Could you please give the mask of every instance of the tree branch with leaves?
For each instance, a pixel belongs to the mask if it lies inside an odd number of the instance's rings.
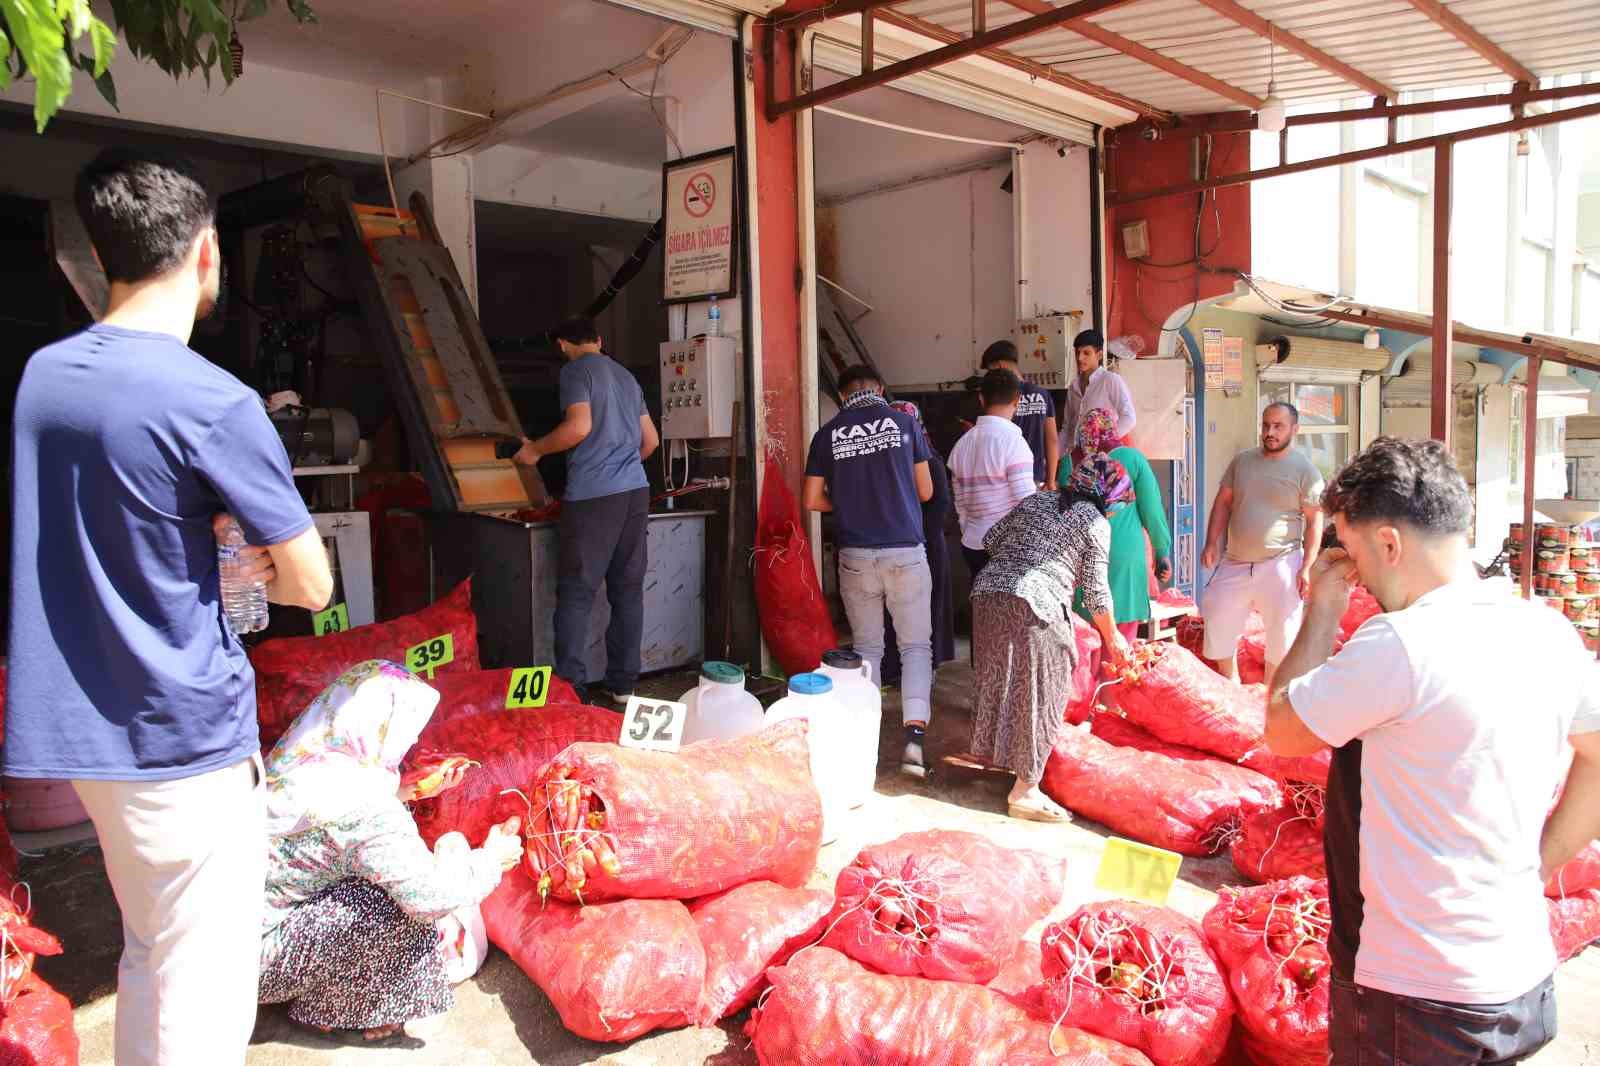
[[[111,25],[94,15],[88,0],[0,0],[0,91],[22,78],[33,77],[35,126],[41,134],[71,94],[74,69],[88,72],[105,101],[117,109],[117,91],[110,69],[119,34],[133,58],[152,63],[176,79],[199,73],[210,86],[212,71],[219,68],[226,84],[236,77],[229,47],[239,23],[263,16],[272,0],[235,0],[227,13],[213,0],[109,0]],[[309,0],[285,0],[286,8],[299,23],[317,21]]]

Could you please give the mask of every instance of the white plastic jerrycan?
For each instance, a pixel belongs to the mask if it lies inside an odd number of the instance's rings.
[[[851,650],[834,649],[825,653],[817,672],[833,681],[835,697],[846,710],[848,742],[841,755],[851,763],[851,782],[847,792],[847,808],[861,807],[874,792],[877,772],[882,711],[882,692],[871,679],[870,668],[859,654]]]
[[[679,698],[688,708],[682,739],[683,744],[710,739],[731,739],[761,731],[765,724],[762,707],[756,697],[746,691],[744,671],[736,665],[719,661],[708,661],[702,664],[698,685]]]
[[[831,679],[818,673],[802,673],[789,678],[788,694],[768,708],[764,721],[769,726],[786,720],[802,719],[807,721],[812,775],[820,796],[823,813],[823,845],[835,840],[846,811],[855,768],[850,761],[839,757],[849,741],[850,725],[847,711],[835,696]]]

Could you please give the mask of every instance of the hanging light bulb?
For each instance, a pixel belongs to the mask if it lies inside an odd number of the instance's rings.
[[[1257,113],[1257,129],[1265,132],[1274,133],[1282,132],[1286,125],[1286,102],[1276,94],[1275,79],[1275,42],[1269,29],[1269,81],[1266,98]]]
[[[1528,130],[1524,130],[1519,133],[1516,149],[1516,155],[1524,157],[1530,155],[1530,146]]]

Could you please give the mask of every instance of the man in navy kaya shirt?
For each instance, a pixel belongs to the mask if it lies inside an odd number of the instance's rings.
[[[100,155],[77,178],[77,207],[110,284],[109,305],[99,324],[35,353],[26,365],[16,401],[14,427],[12,586],[4,773],[14,777],[71,780],[95,826],[125,926],[115,1030],[118,1066],[242,1062],[255,1019],[265,870],[265,810],[252,668],[221,609],[214,525],[234,515],[250,544],[246,566],[273,602],[321,609],[333,590],[326,552],[292,480],[284,449],[255,392],[187,347],[194,322],[215,308],[221,258],[208,193],[183,162],[113,150]]]
[[[853,366],[842,373],[838,382],[844,408],[811,439],[803,498],[807,510],[834,513],[841,595],[851,627],[855,650],[870,664],[875,683],[879,681],[884,647],[884,608],[893,620],[902,664],[902,706],[907,738],[901,769],[914,776],[926,775],[922,744],[931,711],[932,663],[932,577],[926,554],[921,504],[933,496],[933,484],[928,464],[932,454],[924,436],[910,416],[890,408],[883,395],[884,383],[870,367]]]
[[[1053,489],[1056,484],[1056,471],[1060,453],[1055,402],[1050,392],[1024,379],[1021,372],[1017,347],[1009,340],[999,340],[989,346],[982,355],[980,366],[985,371],[998,368],[1012,373],[1021,383],[1017,408],[1013,418],[1033,455],[1034,467],[1034,480],[1040,490]]]
[[[574,316],[557,327],[556,338],[565,360],[559,379],[563,422],[538,441],[525,441],[515,461],[532,466],[544,456],[570,450],[558,534],[559,570],[554,628],[555,674],[573,685],[587,703],[625,705],[641,670],[643,623],[643,588],[647,567],[648,480],[642,463],[659,445],[659,435],[646,408],[642,388],[631,373],[602,351],[602,340],[592,319]],[[590,686],[586,665],[590,612],[603,579],[611,612],[606,636],[607,666],[603,685]]]

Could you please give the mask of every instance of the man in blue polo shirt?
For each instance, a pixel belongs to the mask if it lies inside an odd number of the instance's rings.
[[[933,497],[933,484],[928,464],[932,454],[921,431],[910,416],[890,408],[883,395],[884,383],[869,366],[847,368],[838,381],[844,407],[811,439],[803,496],[807,510],[834,513],[841,595],[851,627],[855,650],[870,664],[875,682],[879,680],[884,647],[884,613],[886,606],[894,625],[902,664],[902,710],[907,739],[901,769],[912,776],[926,776],[923,742],[931,711],[932,663],[932,577],[926,553],[921,503]]]
[[[1020,392],[1013,420],[1021,431],[1033,457],[1033,478],[1039,490],[1052,489],[1056,486],[1056,472],[1060,453],[1055,402],[1050,392],[1024,379],[1021,372],[1018,350],[1012,341],[1003,339],[991,344],[983,353],[980,364],[983,370],[1001,369],[1009,372],[1020,381]]]
[[[214,525],[231,513],[245,533],[247,565],[275,603],[321,609],[333,590],[323,543],[293,483],[286,453],[258,395],[186,346],[194,323],[217,304],[221,260],[208,192],[182,161],[111,150],[91,162],[77,178],[77,207],[109,283],[109,306],[97,325],[33,354],[20,381],[14,420],[12,587],[4,773],[14,777],[71,780],[95,826],[123,920],[125,944],[119,970],[115,1059],[119,1066],[241,1065],[255,1019],[266,859],[264,798],[252,668],[222,611]]]

